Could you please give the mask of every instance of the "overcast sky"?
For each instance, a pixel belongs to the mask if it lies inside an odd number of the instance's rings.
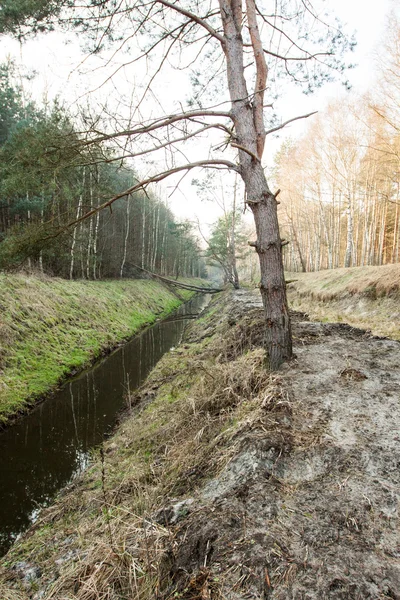
[[[84,80],[78,78],[76,67],[82,58],[76,39],[71,36],[71,41],[67,46],[61,36],[51,34],[21,46],[15,40],[4,39],[0,46],[4,56],[10,55],[30,69],[34,69],[39,74],[32,82],[32,94],[39,101],[45,92],[50,99],[58,95],[66,99],[67,104],[72,103],[83,91],[93,86],[93,80],[88,77]],[[356,32],[357,46],[355,52],[349,59],[358,65],[347,74],[353,88],[352,93],[362,93],[372,86],[375,76],[373,60],[374,51],[378,51],[379,40],[383,37],[385,22],[391,10],[395,9],[395,0],[335,0],[331,6],[337,16],[347,25],[346,32]],[[283,120],[300,114],[322,109],[332,99],[345,93],[343,87],[338,84],[330,84],[323,87],[317,94],[306,96],[296,91],[279,104]],[[179,216],[192,218],[195,212],[208,221],[215,219],[216,211],[194,200],[194,193],[190,188],[191,174],[186,179],[181,192],[175,192],[170,200],[173,209]],[[267,162],[271,164],[272,157],[280,145],[285,134],[294,137],[302,132],[307,125],[302,121],[288,127],[283,136],[269,142]],[[167,196],[172,184],[163,188],[163,197]]]

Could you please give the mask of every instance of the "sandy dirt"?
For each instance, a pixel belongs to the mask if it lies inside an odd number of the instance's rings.
[[[400,599],[400,544],[398,507],[400,488],[400,343],[373,337],[369,334],[342,324],[309,323],[303,314],[294,317],[295,358],[282,369],[281,397],[274,407],[266,406],[262,417],[241,434],[236,442],[240,450],[219,476],[206,484],[186,505],[177,505],[170,527],[177,528],[174,546],[166,556],[164,568],[175,584],[181,582],[181,598],[270,599],[316,600],[329,599],[356,600]],[[257,296],[239,290],[232,306],[232,327],[240,314],[259,305]]]

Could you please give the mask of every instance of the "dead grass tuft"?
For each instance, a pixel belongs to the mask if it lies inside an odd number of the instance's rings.
[[[202,374],[197,384],[192,391],[193,411],[199,414],[217,415],[224,410],[230,410],[241,402],[257,398],[263,404],[265,394],[269,391],[271,383],[271,376],[264,367],[265,354],[261,348],[240,356],[233,361],[213,364],[207,368],[202,364],[194,364],[193,368],[201,370]]]
[[[265,338],[265,317],[263,309],[259,308],[251,311],[239,320],[237,324],[231,326],[224,336],[217,339],[214,347],[216,351],[220,350],[218,354],[220,362],[227,362],[246,352],[255,348],[263,347]]]
[[[8,586],[4,585],[0,582],[0,598],[3,600],[26,600],[26,595],[21,592],[17,591],[18,590],[10,589]]]
[[[46,596],[46,600],[67,600],[74,598],[81,600],[118,600],[126,589],[137,590],[139,580],[143,576],[143,572],[137,561],[125,550],[117,551],[104,544],[100,541],[96,546],[91,548],[90,557],[81,561],[69,570],[59,577]]]

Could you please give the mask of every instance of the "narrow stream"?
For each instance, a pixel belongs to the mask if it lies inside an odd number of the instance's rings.
[[[71,380],[59,391],[11,427],[0,434],[0,555],[4,554],[20,533],[24,531],[35,519],[40,508],[49,504],[57,492],[88,464],[91,449],[100,443],[106,434],[112,430],[118,413],[124,406],[127,391],[136,389],[165,352],[180,341],[186,323],[190,315],[197,314],[208,302],[209,297],[203,295],[194,298],[182,306],[170,317],[146,330],[88,370]]]

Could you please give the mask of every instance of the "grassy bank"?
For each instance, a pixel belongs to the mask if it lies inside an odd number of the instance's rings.
[[[395,339],[400,339],[400,264],[370,267],[343,268],[310,273],[289,273],[286,277],[290,280],[296,280],[288,286],[289,301],[292,308],[307,313],[313,319],[329,322],[346,322],[353,326],[369,330],[376,335],[386,336]]]
[[[268,405],[274,398],[275,380],[263,369],[263,352],[257,345],[260,341],[259,314],[253,311],[234,328],[226,324],[226,296],[215,299],[207,315],[191,325],[185,344],[162,358],[143,387],[133,399],[142,405],[125,421],[112,439],[105,443],[104,452],[76,484],[64,492],[54,506],[44,511],[41,519],[23,539],[12,548],[0,564],[5,569],[0,577],[0,596],[12,600],[27,600],[35,590],[46,588],[43,598],[65,599],[132,598],[151,599],[158,598],[159,574],[157,563],[170,534],[163,525],[163,516],[155,518],[154,512],[167,505],[171,498],[185,499],[203,482],[220,471],[229,461],[237,450],[238,434],[260,418],[261,404]],[[40,569],[40,581],[27,581],[9,567],[17,563],[33,564]],[[177,593],[170,598],[187,598]],[[73,556],[73,560],[63,560],[67,556]]]
[[[139,280],[82,282],[22,275],[0,275],[0,308],[1,312],[0,331],[0,423],[4,423],[12,416],[28,407],[37,398],[50,391],[69,374],[83,368],[108,349],[132,335],[144,326],[169,313],[190,296],[191,292],[179,291],[182,300],[158,282]]]

